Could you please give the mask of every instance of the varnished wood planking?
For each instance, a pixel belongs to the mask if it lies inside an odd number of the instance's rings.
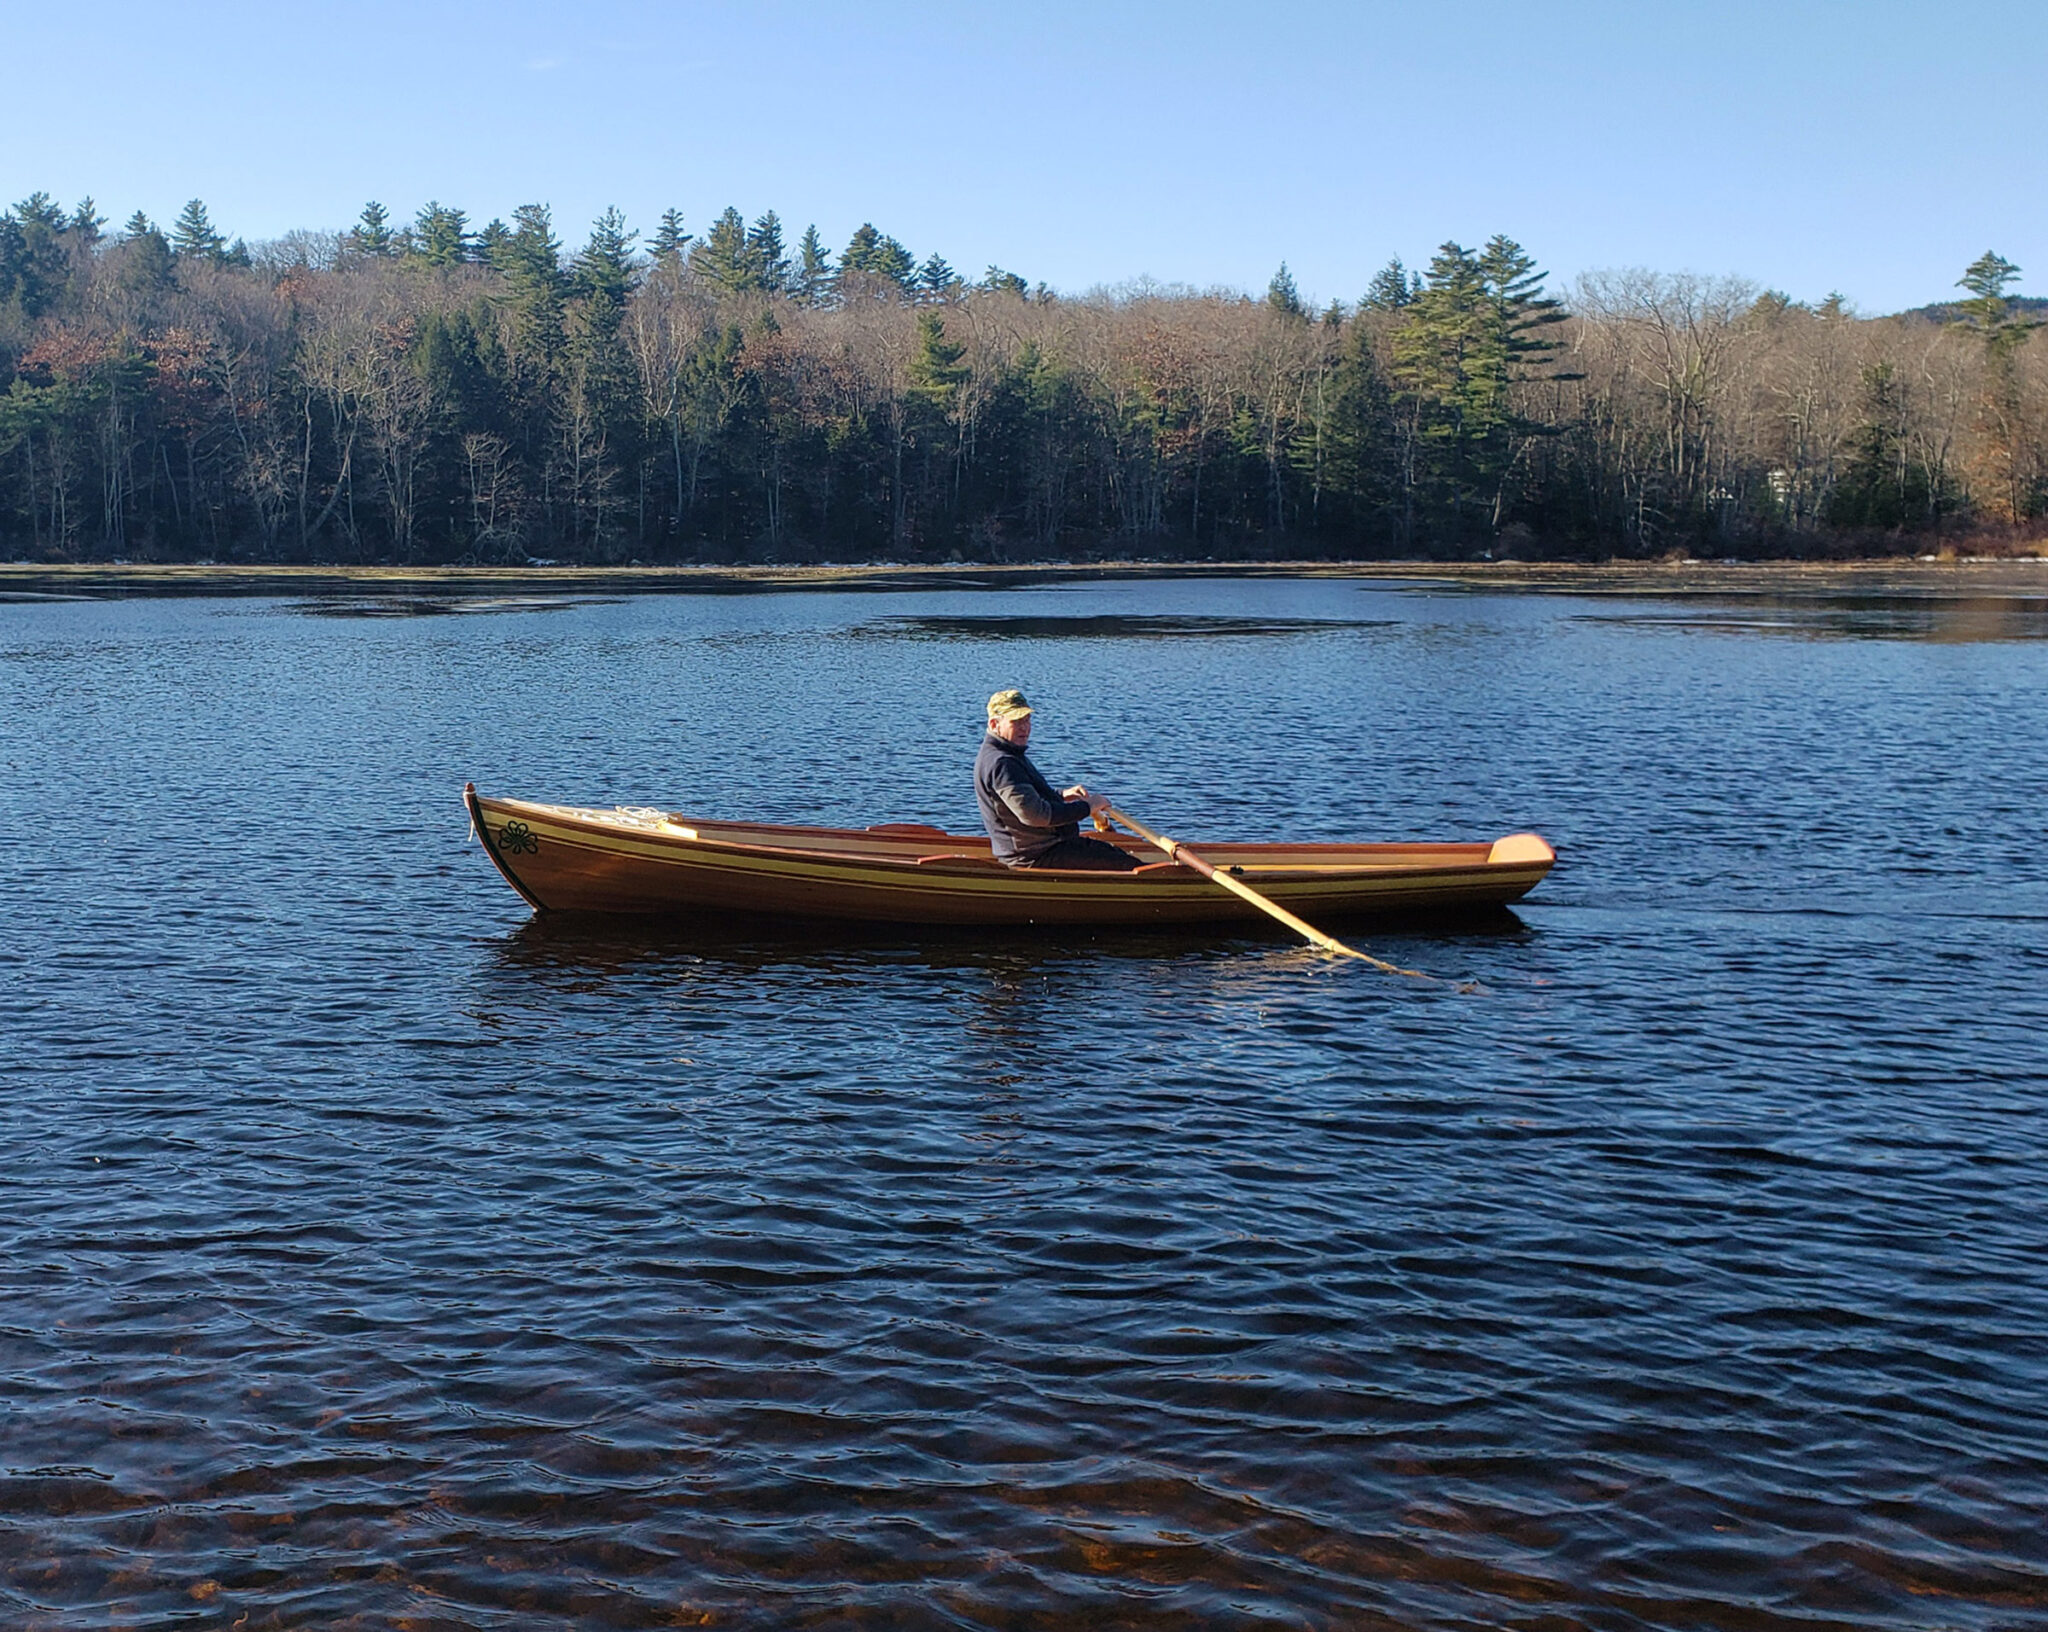
[[[923,829],[868,831],[730,823],[478,797],[474,807],[499,868],[529,901],[548,910],[656,914],[757,914],[905,924],[1159,924],[1243,921],[1257,917],[1249,907],[1187,871],[1152,867],[1139,874],[1014,871],[989,862],[987,839]],[[1301,912],[1332,915],[1487,906],[1517,900],[1545,876],[1553,860],[1549,847],[1531,835],[1491,844],[1204,844],[1204,852],[1221,865],[1242,866],[1263,892]],[[1157,855],[1136,840],[1122,840],[1135,855]]]

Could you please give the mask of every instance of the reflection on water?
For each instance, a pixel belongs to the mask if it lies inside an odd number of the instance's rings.
[[[1696,597],[1681,605],[1659,604],[1616,613],[1581,614],[1592,621],[1712,634],[1789,636],[1822,639],[1897,639],[1955,643],[2026,640],[2048,638],[2048,597],[1990,596],[1965,597],[1816,595],[1800,597],[1782,596]],[[1708,601],[1711,610],[1699,610],[1701,600]]]
[[[977,615],[901,615],[881,618],[855,626],[848,632],[857,636],[896,636],[936,639],[1032,640],[1136,640],[1197,637],[1300,636],[1324,632],[1398,628],[1394,620],[1212,615],[1153,615],[1128,613],[1089,615],[999,614]]]
[[[10,900],[0,962],[0,1627],[273,1627],[1542,1627],[2012,1632],[2048,1621],[2048,854],[2039,643],[1818,639],[1591,619],[1591,601],[1268,581],[882,595],[674,595],[430,619],[268,616],[276,601],[0,607],[0,841]],[[1040,705],[1034,757],[1194,839],[1550,836],[1567,862],[1492,926],[1372,930],[1372,952],[1449,978],[1426,985],[1245,933],[826,934],[725,923],[533,922],[469,838],[459,787],[852,827],[889,819],[973,827],[970,766],[985,696],[1011,683]],[[945,639],[848,638],[883,617],[952,629]]]
[[[1241,969],[1269,959],[1290,970],[1328,967],[1330,960],[1278,925],[1251,923],[1220,928],[1063,928],[1027,926],[999,931],[964,928],[764,921],[740,917],[701,922],[556,913],[528,918],[498,943],[497,954],[508,978],[536,980],[604,978],[652,968],[711,961],[739,975],[778,966],[824,971],[892,966],[1022,977],[1041,967],[1071,968],[1108,962],[1222,962]],[[1534,932],[1512,908],[1492,907],[1440,919],[1404,920],[1397,938],[1405,948],[1428,947],[1448,966],[1456,966],[1466,945],[1527,936]]]
[[[557,611],[618,601],[619,596],[407,594],[359,595],[334,595],[290,603],[283,609],[292,615],[326,618],[408,618]]]

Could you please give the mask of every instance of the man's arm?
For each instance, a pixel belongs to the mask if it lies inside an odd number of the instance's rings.
[[[1049,799],[1023,775],[1011,766],[1004,765],[997,768],[991,778],[991,783],[998,797],[1019,823],[1029,828],[1049,829],[1077,822],[1092,814],[1092,805],[1085,799]]]

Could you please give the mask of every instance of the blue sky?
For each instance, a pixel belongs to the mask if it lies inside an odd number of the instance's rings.
[[[950,6],[883,3],[532,3],[47,5],[0,0],[8,63],[0,132],[0,191],[92,195],[117,224],[138,207],[164,222],[195,194],[231,236],[348,224],[372,196],[404,219],[432,198],[484,219],[544,200],[572,244],[608,204],[644,230],[671,204],[698,230],[725,205],[780,212],[792,239],[811,220],[835,250],[864,219],[975,276],[991,261],[1068,291],[1136,279],[1260,289],[1283,258],[1313,297],[1353,299],[1391,254],[1419,265],[1442,240],[1515,236],[1562,282],[1581,270],[1629,266],[1745,276],[1811,300],[1838,288],[1867,312],[1945,298],[1965,263],[1991,247],[2024,266],[2023,289],[2048,291],[2048,2],[1566,0],[1562,3],[1168,5],[1137,0]]]

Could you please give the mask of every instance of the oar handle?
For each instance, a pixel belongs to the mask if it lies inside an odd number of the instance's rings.
[[[1433,978],[1421,972],[1404,968],[1362,953],[1324,933],[1227,872],[1217,868],[1183,844],[1159,834],[1112,806],[1105,813],[1177,862],[1250,903],[1327,952],[1364,961],[1385,971],[1424,980]]]

